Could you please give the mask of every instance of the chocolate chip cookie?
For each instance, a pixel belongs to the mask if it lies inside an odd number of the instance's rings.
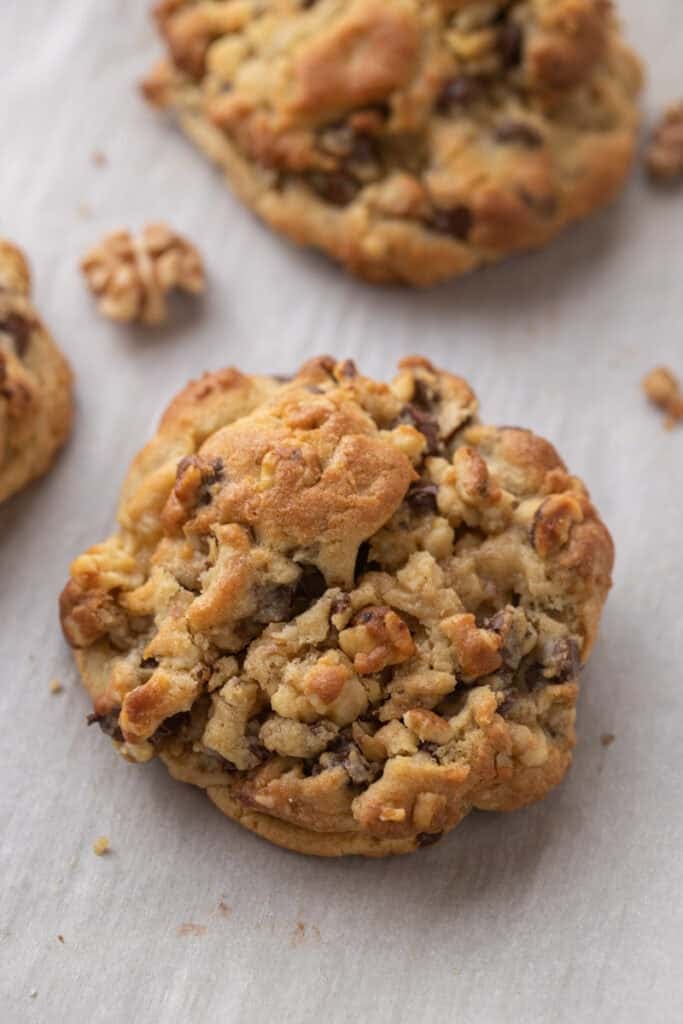
[[[72,417],[72,376],[67,361],[55,344],[30,301],[30,271],[22,252],[8,241],[0,239],[0,503],[46,471],[69,433]]]
[[[307,363],[291,381],[245,376],[233,369],[206,375],[186,388],[170,405],[154,438],[134,460],[122,492],[117,532],[76,559],[61,598],[61,622],[95,706],[91,716],[127,760],[141,764],[159,756],[174,777],[203,788],[222,812],[271,841],[302,853],[383,855],[410,851],[438,840],[472,809],[511,810],[539,799],[563,777],[571,762],[579,673],[591,650],[610,583],[613,545],[581,481],[570,475],[551,445],[525,429],[481,425],[475,396],[466,382],[416,357],[404,360],[391,386],[361,376],[352,363],[320,358]]]
[[[623,42],[610,0],[231,0],[208,3],[195,0],[161,0],[155,14],[169,54],[143,85],[149,101],[176,114],[184,130],[224,172],[240,198],[271,226],[298,243],[322,249],[354,273],[373,282],[397,281],[424,286],[494,261],[510,253],[544,245],[564,227],[608,202],[621,186],[631,164],[638,121],[636,102],[641,80],[640,64]]]

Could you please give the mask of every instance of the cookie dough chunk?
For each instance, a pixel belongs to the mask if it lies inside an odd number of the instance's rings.
[[[28,265],[21,251],[9,242],[0,238],[0,503],[46,471],[69,433],[72,419],[72,375],[66,360],[55,344],[30,301],[31,282]]]
[[[350,363],[323,357],[309,362],[287,383],[226,370],[194,382],[171,403],[154,438],[134,461],[123,491],[115,534],[77,558],[61,598],[61,622],[95,706],[89,721],[97,722],[126,759],[140,764],[160,756],[174,777],[203,788],[223,812],[267,839],[297,851],[321,855],[403,853],[432,843],[473,809],[511,810],[543,797],[571,764],[579,673],[595,639],[613,561],[612,542],[580,480],[570,475],[550,444],[522,429],[485,426],[476,420],[477,401],[466,382],[416,357],[404,360],[391,386],[366,378]]]
[[[635,102],[642,82],[639,63],[623,41],[612,5],[604,0],[289,0],[161,0],[155,13],[168,53],[142,86],[151,103],[174,112],[186,133],[222,168],[239,197],[272,227],[298,243],[322,249],[354,273],[372,282],[398,281],[425,286],[497,260],[509,253],[544,245],[564,227],[611,200],[621,185],[631,164],[638,121]]]

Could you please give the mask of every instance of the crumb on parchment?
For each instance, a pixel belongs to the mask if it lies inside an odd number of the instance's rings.
[[[49,687],[50,693],[54,695],[59,694],[63,692],[64,688],[60,680],[55,678],[50,681]]]
[[[666,413],[665,428],[670,429],[679,422],[683,421],[683,393],[680,382],[674,373],[668,367],[657,367],[650,371],[642,380],[643,391],[650,402]]]
[[[110,843],[108,837],[104,836],[100,836],[93,842],[93,852],[98,856],[102,856],[110,851]]]
[[[614,734],[608,733],[603,733],[600,737],[600,741],[603,747],[608,747],[614,742],[616,738]]]

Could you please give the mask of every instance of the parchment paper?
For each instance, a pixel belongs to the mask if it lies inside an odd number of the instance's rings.
[[[659,362],[682,371],[683,194],[657,194],[636,174],[619,205],[566,235],[549,249],[424,294],[368,287],[268,234],[234,199],[195,151],[139,99],[135,85],[159,50],[143,0],[2,0],[0,26],[0,231],[26,247],[34,266],[37,303],[78,373],[78,416],[72,441],[50,476],[0,509],[1,790],[0,795],[0,1019],[4,1022],[250,1022],[554,1022],[679,1022],[683,996],[681,730],[683,428],[669,434],[638,392],[641,374]],[[84,718],[89,707],[57,626],[56,599],[73,556],[109,532],[122,475],[173,392],[202,370],[235,363],[250,371],[288,372],[313,352],[354,356],[368,373],[388,378],[398,357],[417,350],[471,379],[490,422],[526,424],[553,440],[573,470],[584,477],[615,538],[618,555],[614,588],[581,696],[576,763],[565,783],[543,804],[510,816],[474,814],[444,842],[413,857],[378,862],[309,860],[273,848],[224,819],[200,792],[173,782],[161,766],[128,767]],[[76,270],[77,259],[106,229],[165,218],[200,244],[212,283],[201,316],[184,307],[173,328],[154,335],[118,328],[98,318]],[[629,33],[651,64],[648,112],[682,94],[683,5],[678,0],[622,0]],[[111,854],[98,859],[90,847],[101,833],[111,838]],[[57,697],[47,687],[54,676],[66,687]]]

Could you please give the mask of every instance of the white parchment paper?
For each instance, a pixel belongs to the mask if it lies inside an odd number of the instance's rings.
[[[619,205],[570,232],[551,248],[424,294],[368,287],[274,238],[234,201],[217,176],[182,138],[139,100],[135,84],[159,51],[143,0],[0,0],[0,231],[26,247],[34,266],[37,303],[78,374],[78,416],[72,441],[51,475],[0,509],[0,880],[0,1019],[6,1024],[29,1022],[271,1022],[555,1022],[680,1022],[683,993],[681,742],[683,711],[681,579],[682,575],[683,429],[669,434],[638,392],[641,374],[658,362],[683,370],[683,194],[657,194],[636,174]],[[172,782],[162,767],[130,768],[84,720],[88,705],[57,626],[56,599],[73,556],[109,532],[122,475],[170,396],[192,375],[233,362],[250,371],[286,372],[323,350],[356,358],[368,373],[388,378],[398,357],[417,350],[470,379],[491,422],[526,424],[553,440],[574,471],[585,477],[618,545],[615,584],[581,698],[576,763],[565,783],[543,804],[510,816],[473,814],[447,841],[412,857],[383,862],[309,860],[275,849],[222,818],[199,791]],[[201,246],[212,284],[200,317],[185,309],[173,328],[152,335],[114,327],[97,316],[75,268],[79,257],[107,228],[166,218]],[[629,33],[651,64],[648,111],[680,95],[683,6],[679,0],[621,0]],[[112,853],[98,859],[90,847],[100,833],[110,836]],[[49,694],[53,676],[65,683],[62,695]],[[610,748],[600,744],[603,732],[617,736]]]

